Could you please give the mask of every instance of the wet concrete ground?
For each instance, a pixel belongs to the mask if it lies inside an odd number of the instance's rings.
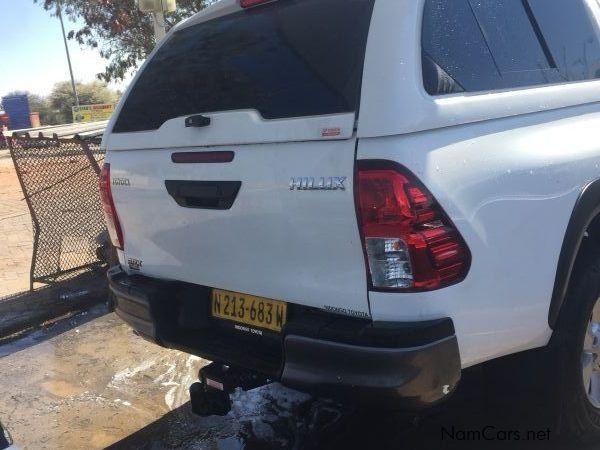
[[[191,413],[187,390],[206,361],[178,352],[162,349],[137,337],[115,316],[99,308],[0,346],[0,419],[11,432],[16,443],[24,449],[224,449],[388,449],[512,448],[561,450],[586,448],[578,443],[560,440],[555,434],[555,424],[544,412],[523,407],[522,395],[515,396],[509,385],[490,389],[478,370],[466,372],[462,389],[449,403],[418,419],[399,413],[345,407],[290,390],[275,384],[249,392],[238,391],[233,397],[233,409],[227,417],[198,418]],[[477,433],[486,427],[486,435],[501,439],[511,432],[512,441],[485,441],[477,438]],[[538,442],[515,441],[515,431],[524,439],[529,431],[535,432]],[[530,393],[534,399],[540,395],[533,386]],[[463,439],[470,432],[470,440]],[[541,394],[552,396],[552,391]]]

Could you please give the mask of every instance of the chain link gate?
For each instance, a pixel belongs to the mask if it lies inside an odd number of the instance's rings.
[[[34,243],[31,268],[30,285],[32,290],[35,282],[50,284],[63,281],[77,275],[83,271],[101,267],[105,264],[109,243],[103,215],[99,190],[100,165],[104,158],[99,139],[65,139],[13,137],[7,139],[19,181],[31,214],[34,234]]]

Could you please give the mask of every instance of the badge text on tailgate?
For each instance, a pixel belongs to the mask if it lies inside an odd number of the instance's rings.
[[[346,190],[345,184],[347,177],[292,177],[289,184],[290,190]]]

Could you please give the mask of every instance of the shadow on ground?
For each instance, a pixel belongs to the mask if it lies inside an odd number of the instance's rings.
[[[557,422],[541,399],[559,402],[558,395],[544,383],[554,372],[540,352],[525,359],[515,358],[465,371],[461,385],[449,402],[417,418],[396,412],[345,407],[273,384],[249,392],[235,391],[232,410],[226,417],[198,418],[191,413],[187,388],[197,379],[198,370],[209,362],[180,352],[163,349],[140,338],[102,305],[91,310],[33,332],[0,346],[0,366],[3,377],[0,392],[0,418],[22,448],[49,449],[219,449],[223,450],[320,449],[475,449],[569,450],[586,448],[578,443],[560,440],[556,433]],[[519,388],[512,384],[516,377],[523,383]],[[523,382],[522,374],[530,374]]]
[[[30,291],[23,292],[0,298],[0,343],[13,335],[17,336],[24,331],[28,332],[39,327],[49,321],[53,322],[60,318],[86,311],[93,306],[107,302],[108,294],[108,286],[104,270],[82,271],[65,280]]]
[[[43,323],[19,333],[4,338],[0,338],[0,358],[4,357],[42,343],[70,330],[94,320],[110,312],[106,304],[101,303],[90,308],[86,311],[75,313],[71,316],[71,313],[66,313],[67,316],[55,321],[54,320]]]
[[[588,446],[559,438],[555,433],[556,425],[546,411],[536,410],[535,402],[527,397],[539,394],[535,390],[525,393],[510,393],[506,388],[491,393],[481,369],[467,371],[462,387],[450,402],[419,418],[400,413],[345,407],[327,401],[304,397],[282,405],[281,392],[291,392],[277,385],[257,390],[252,401],[259,408],[249,408],[240,397],[248,393],[235,393],[233,411],[225,418],[198,418],[191,413],[191,405],[187,403],[109,448],[115,450],[141,449],[145,450],[202,448],[230,450],[321,449],[335,450],[362,449],[478,449],[569,450],[574,449],[589,450],[596,449],[598,445]],[[237,431],[234,435],[223,427],[223,423],[230,421]]]

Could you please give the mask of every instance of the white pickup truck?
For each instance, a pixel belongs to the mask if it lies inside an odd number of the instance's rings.
[[[159,344],[205,357],[239,373],[260,375],[309,392],[416,409],[439,403],[455,390],[463,369],[508,355],[539,348],[556,349],[553,365],[563,367],[556,388],[567,392],[561,405],[567,429],[581,436],[600,435],[600,116],[600,2],[591,0],[531,0],[222,0],[175,27],[146,61],[122,99],[103,139],[107,154],[101,181],[106,218],[121,264],[108,272],[118,314],[143,336]],[[213,389],[224,389],[223,383],[206,378]]]

